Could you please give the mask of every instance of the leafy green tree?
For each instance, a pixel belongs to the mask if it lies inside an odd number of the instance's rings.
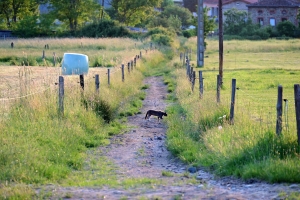
[[[38,0],[1,0],[0,3],[0,18],[1,18],[6,22],[7,26],[7,27],[11,27],[12,23],[16,23],[16,22],[25,18],[26,17],[35,15],[38,11]]]
[[[170,6],[174,5],[174,1],[172,0],[163,0],[161,4],[161,8],[163,9],[169,6]]]
[[[277,24],[276,28],[279,34],[282,36],[294,37],[295,32],[296,28],[294,24],[292,22],[288,21],[283,21],[285,22],[281,22]]]
[[[125,24],[128,25],[134,26],[141,23],[154,13],[154,7],[157,7],[161,5],[161,0],[112,0],[111,3],[112,6],[117,13],[116,19]]]
[[[247,12],[237,10],[237,9],[234,8],[224,12],[225,19],[224,26],[224,32],[225,34],[234,35],[239,35],[244,26],[245,27],[247,23]]]
[[[50,0],[50,9],[52,14],[56,16],[56,18],[63,22],[67,22],[69,25],[70,31],[76,31],[79,25],[84,23],[90,21],[91,17],[97,15],[97,13],[99,13],[101,9],[101,5],[95,0]]]
[[[186,26],[191,25],[192,21],[192,13],[187,9],[176,5],[172,5],[165,8],[163,12],[162,11],[161,16],[168,18],[172,17],[171,16],[176,17],[181,20],[182,26]]]

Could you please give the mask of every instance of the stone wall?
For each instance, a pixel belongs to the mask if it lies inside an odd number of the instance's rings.
[[[291,22],[296,26],[298,27],[298,22],[297,18],[298,8],[286,8],[282,7],[278,8],[269,8],[253,7],[249,7],[248,10],[249,17],[251,18],[253,23],[260,23],[258,22],[262,20],[264,22],[260,24],[263,26],[267,26],[272,25],[270,26],[275,26],[280,22],[287,20]]]

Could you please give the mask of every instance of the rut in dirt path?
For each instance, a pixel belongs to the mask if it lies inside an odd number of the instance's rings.
[[[161,78],[157,77],[146,78],[144,83],[150,86],[147,90],[147,94],[142,107],[141,113],[128,118],[128,124],[133,127],[130,132],[129,132],[124,135],[117,136],[112,140],[112,144],[106,148],[109,150],[104,154],[120,167],[119,174],[125,178],[132,177],[132,178],[137,177],[158,178],[162,176],[162,171],[171,170],[175,173],[181,173],[185,171],[185,166],[171,155],[167,150],[165,144],[167,127],[163,122],[163,120],[158,121],[157,117],[151,116],[150,120],[145,120],[145,114],[149,109],[165,111],[167,106],[165,99],[167,94],[166,87]]]

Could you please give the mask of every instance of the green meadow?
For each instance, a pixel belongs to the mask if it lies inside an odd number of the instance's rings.
[[[204,94],[202,99],[199,98],[199,87],[197,78],[194,93],[186,76],[185,68],[179,58],[179,53],[187,49],[192,49],[191,63],[195,67],[196,38],[188,39],[181,38],[172,45],[173,49],[160,47],[161,51],[145,51],[149,46],[149,41],[143,42],[127,39],[86,39],[33,39],[16,41],[14,48],[10,48],[10,41],[0,41],[0,54],[1,80],[0,141],[0,199],[29,199],[36,197],[33,188],[46,184],[59,184],[65,186],[107,186],[128,188],[141,185],[161,184],[156,180],[146,178],[118,180],[115,173],[116,166],[100,156],[99,147],[109,144],[111,136],[124,133],[128,129],[125,117],[139,113],[145,94],[144,89],[148,87],[142,83],[145,76],[163,76],[169,92],[167,100],[170,104],[167,110],[169,116],[164,119],[168,126],[167,135],[167,148],[187,164],[204,168],[221,176],[234,176],[246,179],[256,178],[273,183],[279,182],[300,183],[300,149],[297,143],[293,87],[299,82],[300,44],[298,40],[224,41],[224,76],[220,103],[216,104],[216,79],[218,72],[218,40],[209,39],[205,55],[205,67],[193,69],[203,71],[204,81]],[[58,114],[58,88],[59,64],[53,65],[53,51],[61,59],[64,52],[86,53],[90,59],[90,72],[85,78],[85,91],[81,90],[77,76],[65,77],[64,116]],[[289,101],[284,102],[282,135],[277,136],[275,132],[276,122],[277,85],[283,85],[283,97]],[[141,51],[143,56],[132,73],[125,73],[125,82],[122,83],[120,65],[125,64]],[[237,79],[237,84],[234,125],[229,125],[229,115],[232,79]],[[95,74],[100,74],[100,90],[98,94],[95,89]],[[109,86],[105,67],[113,67]],[[47,198],[52,194],[42,193],[40,198]],[[41,58],[43,49],[46,53],[46,59]],[[44,49],[45,44],[49,45],[50,49]],[[163,175],[168,176],[164,171]]]
[[[299,64],[300,40],[235,41],[224,41],[223,85],[221,91],[221,101],[218,105],[216,98],[217,90],[217,76],[219,72],[219,62],[218,41],[210,39],[205,54],[204,68],[196,68],[196,59],[192,53],[191,62],[196,71],[202,70],[204,81],[204,91],[203,98],[199,99],[199,79],[196,79],[196,84],[194,92],[191,91],[191,85],[186,76],[185,68],[178,69],[171,74],[176,80],[173,84],[177,85],[175,92],[179,105],[169,107],[172,116],[168,120],[168,147],[183,160],[195,166],[203,166],[221,176],[227,176],[231,175],[245,179],[255,178],[272,182],[300,182],[300,167],[299,153],[300,149],[297,142],[297,134],[294,101],[294,84],[299,84],[300,71]],[[288,101],[283,101],[282,132],[280,136],[276,136],[276,112],[278,84],[283,86],[283,98]],[[236,79],[236,91],[234,125],[230,125],[229,120],[231,97],[231,87],[232,79]],[[196,53],[196,38],[186,41],[186,47]],[[182,65],[178,55],[171,65],[176,66]]]

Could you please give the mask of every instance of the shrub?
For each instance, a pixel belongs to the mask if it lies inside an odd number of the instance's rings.
[[[129,37],[130,35],[130,33],[125,27],[121,26],[115,22],[110,20],[105,20],[98,23],[94,23],[86,26],[81,29],[78,34],[78,36],[83,37]]]
[[[91,109],[95,112],[97,116],[99,116],[103,118],[105,122],[109,123],[110,122],[114,119],[114,116],[115,112],[111,105],[105,100],[97,96],[93,96],[95,97],[87,98],[83,98],[82,101],[83,105],[87,108],[85,109]]]
[[[283,36],[294,37],[296,28],[292,22],[288,21],[283,21],[285,22],[280,22],[276,27],[277,31],[278,31],[280,36]]]
[[[155,34],[151,36],[151,40],[159,44],[165,45],[167,46],[171,46],[172,41],[173,41],[171,37],[167,35],[161,34]]]

